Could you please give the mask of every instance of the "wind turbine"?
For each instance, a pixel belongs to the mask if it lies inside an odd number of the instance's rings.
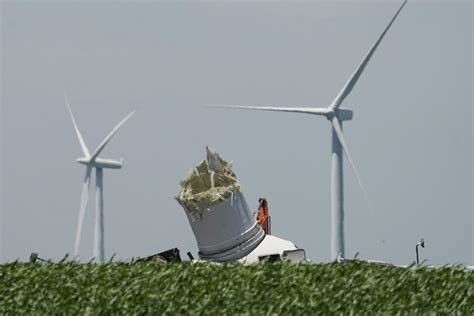
[[[342,89],[331,103],[325,107],[272,107],[250,106],[226,105],[209,105],[215,107],[235,108],[257,110],[288,112],[325,116],[331,122],[332,128],[331,181],[331,259],[337,259],[339,255],[344,257],[344,219],[343,196],[343,156],[342,151],[344,151],[366,199],[367,197],[358,173],[350,154],[348,148],[342,129],[342,122],[351,120],[353,116],[353,110],[340,108],[341,104],[350,93],[357,82],[367,64],[385,35],[407,2],[406,0],[402,4],[385,29]]]
[[[103,263],[105,258],[104,235],[104,214],[103,191],[103,169],[121,169],[123,160],[104,159],[98,157],[102,151],[121,126],[132,116],[135,114],[135,110],[126,116],[120,123],[116,125],[91,155],[78,127],[66,95],[65,93],[65,100],[75,131],[81,147],[84,157],[76,159],[78,162],[86,166],[86,169],[83,184],[76,235],[74,254],[76,257],[78,254],[85,211],[89,196],[90,180],[92,167],[96,169],[96,193],[94,243],[94,256],[99,263]]]

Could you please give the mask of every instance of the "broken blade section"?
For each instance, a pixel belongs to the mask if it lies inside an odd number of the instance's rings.
[[[202,161],[195,167],[190,169],[186,178],[181,181],[179,194],[176,198],[185,211],[197,242],[199,250],[199,258],[207,260],[222,262],[235,261],[250,253],[265,238],[265,233],[257,223],[245,200],[235,174],[232,170],[232,165],[220,157],[218,153],[206,147],[206,159]]]
[[[194,218],[201,218],[204,211],[215,205],[222,202],[227,199],[236,192],[240,192],[240,186],[232,169],[232,165],[221,158],[217,153],[210,150],[206,146],[207,154],[207,159],[202,161],[195,167],[190,169],[187,176],[180,183],[180,190],[177,199],[182,202],[179,203],[185,205],[187,209]]]

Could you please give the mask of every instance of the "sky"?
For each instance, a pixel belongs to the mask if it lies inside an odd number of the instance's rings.
[[[402,1],[222,2],[114,2],[110,1],[42,2],[1,1],[0,6],[1,171],[0,261],[27,260],[33,250],[41,257],[56,260],[73,251],[84,166],[74,161],[82,155],[62,96],[66,91],[86,142],[92,151],[115,125],[134,108],[138,113],[120,130],[100,157],[124,160],[123,169],[104,171],[105,234],[106,258],[123,260],[150,255],[174,247],[197,254],[197,245],[183,210],[175,200],[179,182],[190,168],[205,158],[205,145],[215,148],[224,159],[231,160],[248,204],[256,210],[259,196],[268,198],[273,234],[301,246],[313,263],[330,261],[330,169],[331,129],[328,121],[319,116],[207,108],[204,104],[272,105],[277,106],[328,106],[393,16]],[[354,119],[343,126],[351,153],[366,189],[373,212],[370,212],[348,164],[344,162],[346,256],[408,264],[415,260],[415,244],[423,237],[427,244],[419,256],[429,264],[474,264],[473,170],[472,23],[472,1],[422,1],[410,0],[379,47],[353,91],[341,106],[354,110]],[[86,216],[79,260],[88,261],[93,257],[93,198],[92,194]]]

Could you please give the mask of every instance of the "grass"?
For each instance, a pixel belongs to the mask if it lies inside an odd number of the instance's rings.
[[[0,266],[0,314],[128,314],[212,314],[239,314],[258,315],[265,314],[298,315],[338,313],[398,313],[407,314],[436,312],[450,314],[474,314],[474,272],[455,267],[447,267],[432,269],[424,267],[407,269],[381,266],[358,262],[344,264],[294,265],[286,263],[264,264],[250,266],[179,263],[171,264],[136,263],[82,264],[74,262],[30,264],[15,262]]]

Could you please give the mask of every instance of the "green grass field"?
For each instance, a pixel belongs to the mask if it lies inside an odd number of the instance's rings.
[[[406,314],[435,312],[474,315],[474,272],[455,268],[399,268],[379,266],[358,262],[344,264],[294,265],[286,263],[262,264],[251,266],[179,263],[173,264],[135,263],[114,263],[101,265],[66,262],[57,264],[41,263],[33,264],[13,263],[0,266],[0,314],[165,314],[247,314],[251,315],[262,314],[300,315],[354,312],[358,314],[377,313],[401,313]]]

